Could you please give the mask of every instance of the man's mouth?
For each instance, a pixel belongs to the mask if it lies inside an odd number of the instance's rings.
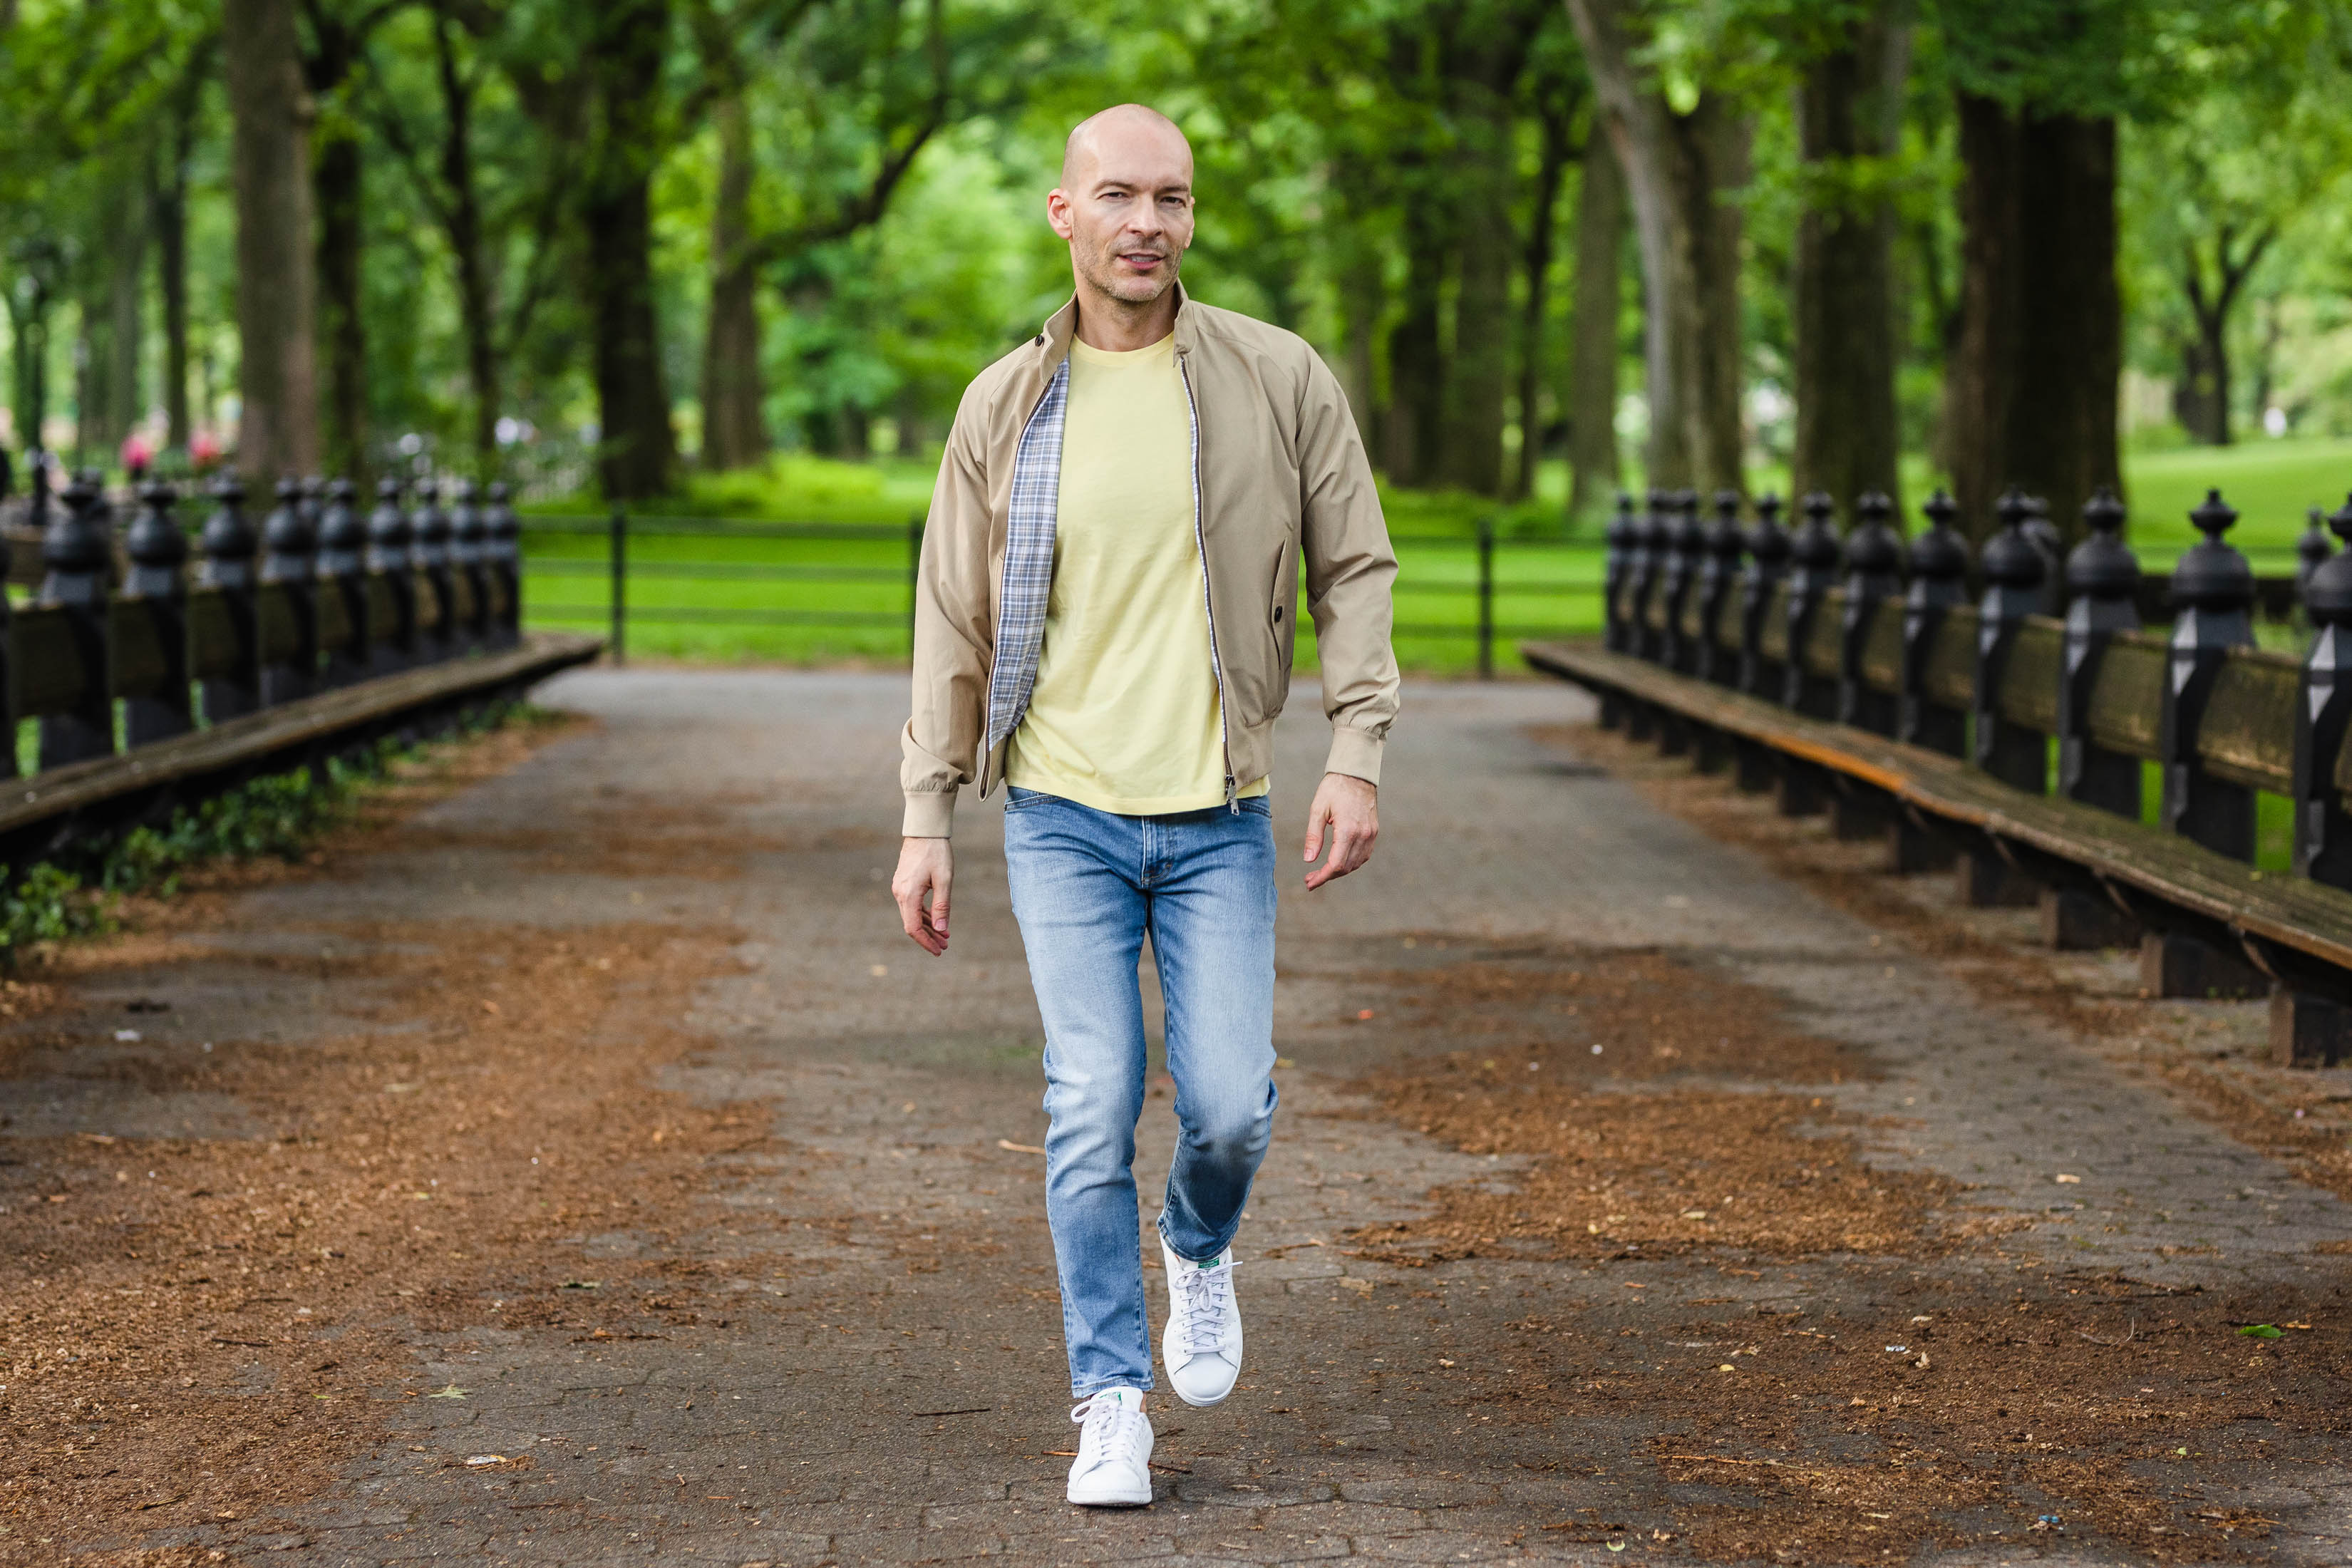
[[[1119,254],[1119,259],[1128,265],[1140,270],[1154,268],[1167,259],[1164,254],[1153,252],[1127,252]]]

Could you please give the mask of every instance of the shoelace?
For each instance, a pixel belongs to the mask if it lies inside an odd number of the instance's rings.
[[[1221,1331],[1233,1289],[1228,1271],[1239,1264],[1230,1261],[1214,1269],[1180,1268],[1177,1273],[1178,1293],[1177,1310],[1181,1317],[1181,1337],[1187,1354],[1214,1353],[1222,1350]]]
[[[1082,1426],[1080,1445],[1082,1454],[1092,1441],[1097,1464],[1115,1459],[1132,1464],[1139,1460],[1140,1436],[1146,1419],[1142,1411],[1123,1403],[1090,1397],[1072,1409],[1071,1421]]]

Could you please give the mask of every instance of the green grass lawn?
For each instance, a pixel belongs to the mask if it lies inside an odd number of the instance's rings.
[[[928,506],[933,466],[900,458],[859,465],[788,455],[756,471],[690,478],[684,494],[646,511],[717,521],[719,531],[693,536],[632,531],[627,642],[632,655],[700,662],[903,664],[906,656],[907,524]],[[1543,466],[1533,500],[1506,508],[1462,492],[1383,489],[1384,506],[1399,549],[1396,652],[1408,671],[1451,676],[1475,668],[1476,520],[1496,518],[1496,610],[1497,673],[1518,673],[1510,646],[1522,637],[1597,631],[1602,557],[1598,538],[1565,539],[1559,517],[1568,475],[1554,462]],[[2132,518],[2127,535],[2149,571],[2165,571],[2196,535],[2186,516],[2214,486],[2242,513],[2232,538],[2263,573],[2289,572],[2308,507],[2334,508],[2352,487],[2352,440],[2253,440],[2234,447],[2127,454],[2125,466]],[[605,535],[535,527],[526,532],[525,607],[534,626],[604,626],[610,607]],[[852,538],[769,538],[751,531],[759,519],[849,526],[868,531]],[[531,507],[531,515],[579,528],[607,512],[586,498]],[[1906,463],[1906,496],[1916,504],[1933,486],[1924,462]],[[1297,656],[1302,670],[1315,668],[1311,631],[1304,618]],[[1786,488],[1786,474],[1759,473],[1757,489]]]

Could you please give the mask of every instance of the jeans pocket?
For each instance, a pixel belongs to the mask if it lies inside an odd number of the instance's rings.
[[[1270,818],[1272,815],[1271,797],[1270,794],[1243,798],[1236,803],[1241,809],[1263,816]]]
[[[1056,798],[1047,794],[1008,784],[1004,810],[1009,813],[1028,809]]]

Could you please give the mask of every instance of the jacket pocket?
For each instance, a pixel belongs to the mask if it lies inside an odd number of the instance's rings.
[[[1267,719],[1278,714],[1286,700],[1294,657],[1297,611],[1291,542],[1286,538],[1279,545],[1271,584],[1267,625],[1272,645],[1272,673],[1267,690]]]

